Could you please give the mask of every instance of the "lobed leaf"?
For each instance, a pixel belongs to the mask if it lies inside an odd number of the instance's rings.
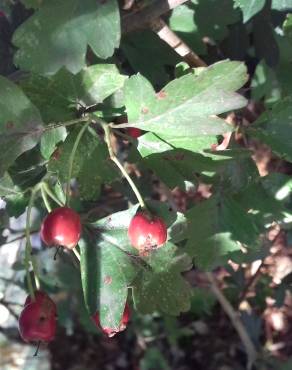
[[[2,177],[4,173],[14,162],[21,154],[33,148],[39,141],[42,131],[42,121],[39,112],[24,94],[19,87],[0,75],[0,144],[2,152],[0,160],[0,177]]]
[[[210,269],[227,259],[231,256],[233,252],[241,250],[241,243],[249,246],[256,241],[258,231],[256,226],[243,208],[232,198],[228,196],[214,196],[204,201],[191,209],[187,213],[187,218],[189,221],[189,238],[186,245],[186,249],[189,255],[193,258],[195,263],[199,268],[206,269]]]
[[[51,0],[49,1],[44,1],[39,9],[15,31],[13,38],[14,45],[19,48],[15,56],[15,62],[22,70],[29,70],[40,74],[49,75],[55,73],[64,66],[74,74],[79,72],[86,64],[85,58],[86,56],[87,46],[90,46],[93,52],[99,57],[103,59],[110,57],[114,53],[114,49],[119,46],[120,36],[120,19],[118,5],[116,0],[101,1],[89,0]]]
[[[214,116],[231,110],[240,108],[246,105],[246,100],[241,96],[233,92],[238,89],[245,83],[247,78],[246,69],[243,64],[236,62],[223,61],[215,64],[207,68],[197,76],[193,74],[188,74],[172,81],[162,89],[159,93],[155,94],[154,90],[150,83],[140,75],[133,76],[127,80],[124,87],[125,101],[128,117],[128,123],[123,126],[132,126],[136,127],[159,134],[175,137],[183,137],[187,136],[192,137],[200,135],[215,135],[232,130],[232,126],[227,125],[222,119]]]

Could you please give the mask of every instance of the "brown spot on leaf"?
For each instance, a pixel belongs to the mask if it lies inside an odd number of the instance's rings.
[[[112,277],[110,276],[105,276],[104,280],[104,284],[109,285],[112,283]]]
[[[12,121],[8,121],[5,126],[6,126],[6,129],[10,129],[14,128],[14,123]]]
[[[162,90],[156,94],[157,99],[160,99],[158,100],[166,98],[167,95],[165,91]]]
[[[168,160],[175,160],[177,161],[184,160],[185,156],[183,153],[178,153],[174,155],[163,156],[163,159]]]
[[[55,160],[59,160],[61,153],[61,148],[57,148],[53,153],[51,156],[52,159]]]
[[[141,111],[143,114],[147,114],[149,111],[150,110],[146,107],[143,107],[141,110]]]

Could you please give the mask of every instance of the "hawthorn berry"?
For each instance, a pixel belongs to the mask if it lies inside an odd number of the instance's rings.
[[[25,305],[20,315],[19,320],[19,331],[22,338],[25,342],[49,342],[53,340],[55,336],[56,328],[56,313],[57,311],[55,303],[44,293],[42,291],[41,294],[36,294],[36,299],[33,301],[29,295],[25,301]]]
[[[35,292],[35,299],[34,301],[30,295],[27,296],[27,297],[24,304],[24,307],[32,303],[37,302],[41,305],[45,305],[47,310],[55,311],[56,314],[56,306],[54,302],[49,296],[48,294],[42,291],[39,290]]]
[[[105,334],[109,337],[112,337],[118,333],[126,329],[128,323],[130,319],[131,314],[130,309],[128,304],[126,303],[124,310],[123,315],[121,319],[119,327],[117,328],[102,327],[100,323],[99,312],[96,312],[92,317],[92,319],[97,327],[99,327],[103,332]]]
[[[136,138],[140,137],[143,133],[141,129],[133,127],[131,127],[127,129],[127,134],[132,137],[135,138]]]
[[[41,226],[41,238],[46,245],[51,246],[62,246],[67,248],[72,249],[76,246],[80,238],[81,232],[81,225],[80,216],[75,211],[70,208],[66,207],[61,207],[55,209],[47,215],[43,222]]]
[[[132,219],[129,226],[128,232],[128,236],[133,247],[137,248],[141,254],[146,254],[153,249],[161,247],[167,240],[167,228],[165,222],[160,218],[155,216],[151,216],[145,212],[138,212]]]

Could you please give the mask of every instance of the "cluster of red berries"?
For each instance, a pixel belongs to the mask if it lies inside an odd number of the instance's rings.
[[[57,309],[56,305],[50,297],[45,293],[41,291],[37,291],[33,300],[29,295],[27,298],[19,318],[19,326],[20,334],[24,341],[29,342],[50,342],[54,338],[56,330]],[[73,209],[66,207],[61,207],[55,209],[47,215],[42,224],[41,229],[41,238],[46,245],[51,246],[62,246],[71,249],[75,248],[79,241],[81,234],[81,223],[80,216]],[[150,251],[163,245],[167,238],[167,229],[163,220],[146,212],[138,212],[131,220],[128,231],[128,236],[132,246],[138,249],[141,255],[147,255]],[[91,317],[97,327],[101,328],[104,333],[110,337],[125,329],[130,318],[130,310],[127,303],[119,326],[115,328],[101,327],[98,312]]]
[[[22,311],[19,318],[19,329],[22,339],[26,342],[44,342],[48,343],[54,339],[56,331],[57,309],[56,305],[52,299],[43,291],[36,291],[34,299],[29,296],[27,297]],[[128,304],[126,304],[120,324],[117,328],[101,327],[98,312],[91,317],[96,326],[100,328],[107,336],[111,337],[125,329],[130,319],[130,310]]]
[[[61,207],[52,211],[44,220],[41,227],[41,237],[44,243],[49,246],[61,246],[72,249],[77,245],[81,235],[81,224],[80,217],[73,209],[66,207]],[[151,215],[147,212],[138,212],[131,220],[128,231],[128,236],[132,246],[139,250],[142,255],[150,251],[163,245],[167,238],[167,229],[165,223],[161,218]]]

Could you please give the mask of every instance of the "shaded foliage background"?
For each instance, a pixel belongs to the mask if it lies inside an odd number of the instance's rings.
[[[163,14],[164,21],[209,67],[192,69],[180,55],[163,40],[155,24],[142,24],[127,33],[127,17],[161,7],[161,1],[134,2],[63,0],[37,0],[5,1],[0,1],[0,194],[1,198],[0,299],[0,367],[30,369],[187,369],[238,370],[246,368],[248,360],[244,348],[226,313],[214,297],[204,270],[213,270],[220,288],[238,313],[259,355],[252,368],[259,370],[292,370],[291,301],[292,119],[291,97],[292,89],[292,2],[288,0],[196,0],[184,2]],[[112,147],[154,212],[164,217],[168,226],[169,239],[167,245],[152,256],[140,260],[127,241],[127,226],[137,207],[134,195],[110,158],[101,127],[91,126],[82,137],[74,158],[71,204],[89,224],[80,243],[82,282],[78,263],[65,251],[54,261],[54,251],[41,245],[38,235],[41,220],[47,214],[41,197],[36,199],[31,227],[33,250],[38,262],[38,272],[42,286],[58,304],[58,331],[56,340],[42,350],[40,357],[32,360],[33,347],[21,345],[17,330],[17,320],[25,295],[24,243],[25,214],[31,188],[40,182],[45,182],[59,202],[64,202],[64,184],[68,179],[68,163],[81,126],[78,122],[90,113],[94,119],[123,125],[113,129]],[[112,325],[118,323],[127,297],[134,313],[128,329],[111,340],[107,338],[91,323],[89,315],[100,309],[102,323],[109,324],[108,313],[113,314]],[[127,126],[139,127],[147,132],[136,140],[127,136]],[[117,284],[107,285],[109,275]]]

